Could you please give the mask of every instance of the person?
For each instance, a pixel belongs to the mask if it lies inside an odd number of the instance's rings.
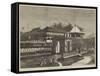
[[[44,57],[42,57],[41,60],[40,66],[42,66],[46,65],[46,60],[48,60]]]

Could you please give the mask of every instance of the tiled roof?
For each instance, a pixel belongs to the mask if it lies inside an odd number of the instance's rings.
[[[78,26],[74,25],[71,31],[69,32],[72,33],[83,33],[79,28]]]

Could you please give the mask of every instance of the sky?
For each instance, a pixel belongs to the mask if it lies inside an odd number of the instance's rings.
[[[96,11],[95,9],[83,8],[79,8],[65,7],[61,7],[47,6],[43,6],[27,5],[20,5],[19,10],[19,22],[20,32],[26,32],[30,31],[34,28],[40,27],[41,29],[47,27],[45,26],[50,26],[54,24],[54,23],[58,23],[60,22],[64,24],[65,25],[69,24],[70,22],[72,25],[76,25],[75,24],[85,29],[84,30],[84,31],[86,35],[90,34],[95,33],[96,29]]]

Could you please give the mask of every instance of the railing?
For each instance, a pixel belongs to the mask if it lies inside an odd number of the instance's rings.
[[[22,53],[34,52],[41,51],[51,51],[53,49],[51,48],[21,48],[20,51]]]
[[[31,41],[22,41],[19,43],[25,43],[23,44],[28,43],[45,43],[45,41],[41,40],[33,40]]]

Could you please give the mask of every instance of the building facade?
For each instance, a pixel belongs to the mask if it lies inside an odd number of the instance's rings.
[[[21,36],[21,51],[20,49],[21,53],[21,58],[32,58],[38,56],[43,56],[47,55],[45,56],[54,55],[58,55],[59,59],[61,56],[62,58],[70,56],[75,55],[78,53],[80,53],[81,49],[81,45],[82,41],[81,40],[83,37],[84,33],[80,31],[80,30],[77,26],[73,26],[73,28],[69,31],[66,32],[65,30],[61,29],[56,29],[49,27],[47,27],[42,30],[41,31],[38,27],[37,31],[36,29],[31,31],[31,32],[26,33]]]

